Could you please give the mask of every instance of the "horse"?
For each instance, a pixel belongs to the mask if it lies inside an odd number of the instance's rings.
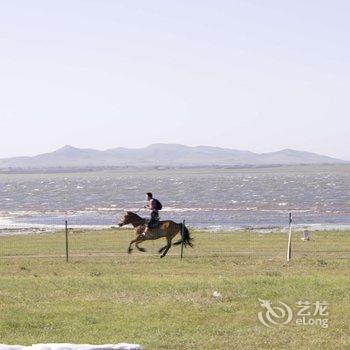
[[[143,252],[147,251],[143,247],[139,247],[139,244],[144,241],[151,240],[155,240],[160,238],[165,237],[167,241],[166,245],[159,249],[158,253],[162,253],[160,258],[163,258],[167,253],[172,245],[178,245],[183,243],[186,248],[188,246],[193,247],[192,240],[194,239],[190,236],[189,231],[186,226],[182,223],[175,223],[174,221],[168,220],[159,222],[158,226],[149,230],[146,235],[141,234],[144,232],[146,225],[146,220],[135,213],[130,211],[126,211],[118,225],[120,227],[130,224],[133,226],[136,234],[136,238],[131,241],[128,248],[129,255],[132,251],[132,244],[136,243],[135,245],[139,251]],[[172,240],[178,233],[182,234],[181,239],[172,244]]]

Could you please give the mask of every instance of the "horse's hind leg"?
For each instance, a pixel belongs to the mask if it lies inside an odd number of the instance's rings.
[[[169,250],[171,246],[171,241],[172,239],[168,237],[167,238],[167,244],[166,246],[161,249],[162,251],[163,249],[163,248],[165,249],[163,253],[160,257],[161,258],[162,258],[166,255]]]
[[[164,245],[166,246],[161,247],[158,251],[158,253],[162,253],[168,246],[168,244]]]

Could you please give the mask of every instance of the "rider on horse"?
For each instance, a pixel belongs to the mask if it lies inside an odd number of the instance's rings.
[[[151,216],[149,221],[148,222],[145,231],[141,234],[146,237],[147,232],[152,228],[154,228],[158,226],[159,220],[159,212],[162,208],[162,206],[158,199],[153,198],[153,197],[152,193],[148,192],[147,194],[146,192],[148,204],[143,208],[148,208],[151,212]]]
[[[151,209],[151,219],[149,221],[130,211],[126,211],[126,212],[118,223],[119,228],[120,227],[131,224],[134,227],[136,238],[130,241],[128,253],[132,253],[132,246],[134,243],[138,250],[143,252],[146,250],[138,245],[147,240],[153,240],[161,238],[166,238],[167,244],[158,250],[162,259],[167,253],[172,245],[176,245],[183,244],[184,247],[188,246],[193,247],[192,238],[187,227],[182,223],[176,223],[171,220],[159,221],[159,212],[162,208],[161,203],[153,197],[151,193],[147,193],[148,204],[144,207]],[[172,239],[178,234],[182,235],[180,239],[172,244]],[[151,229],[153,229],[147,236],[146,233]],[[146,232],[142,233],[143,229]],[[146,230],[143,228],[147,226]]]

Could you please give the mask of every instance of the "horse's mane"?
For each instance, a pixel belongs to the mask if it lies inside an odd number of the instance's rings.
[[[141,217],[137,214],[133,212],[129,211],[126,211],[126,216],[129,217],[129,223],[133,225],[135,228],[135,225],[141,225],[145,224],[145,219]]]
[[[140,218],[141,220],[141,217],[137,214],[133,212],[129,211],[126,211],[127,214],[136,218]]]

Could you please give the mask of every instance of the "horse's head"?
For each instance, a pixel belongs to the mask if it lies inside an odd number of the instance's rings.
[[[132,212],[128,211],[126,211],[126,213],[122,215],[120,222],[118,224],[119,227],[125,226],[125,225],[138,223],[138,222],[143,219],[136,214]]]

